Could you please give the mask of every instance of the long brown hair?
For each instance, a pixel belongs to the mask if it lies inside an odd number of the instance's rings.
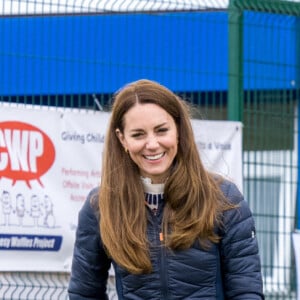
[[[100,227],[102,240],[109,254],[117,263],[130,272],[136,274],[152,272],[149,251],[149,243],[146,235],[147,219],[144,201],[144,192],[137,166],[123,148],[116,135],[116,128],[123,133],[124,127],[124,116],[128,110],[136,104],[154,103],[168,112],[173,118],[176,124],[179,138],[178,151],[174,163],[172,172],[165,185],[164,198],[166,203],[164,211],[163,226],[164,244],[172,249],[187,249],[198,238],[205,248],[205,241],[218,242],[219,238],[213,229],[220,223],[220,216],[223,210],[230,208],[223,196],[215,176],[206,171],[200,159],[198,149],[195,142],[187,104],[170,90],[155,82],[148,80],[140,80],[129,84],[115,94],[110,122],[105,140],[105,143],[99,199],[100,215]]]

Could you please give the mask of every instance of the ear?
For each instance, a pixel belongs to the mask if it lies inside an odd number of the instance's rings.
[[[118,129],[116,129],[115,132],[120,142],[125,149],[126,149],[126,144],[123,133]]]

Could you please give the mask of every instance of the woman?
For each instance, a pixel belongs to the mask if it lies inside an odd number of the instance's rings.
[[[75,244],[71,276],[68,290],[70,299],[107,299],[106,286],[110,264],[114,266],[118,299],[263,299],[260,262],[253,218],[247,204],[234,184],[206,171],[200,159],[195,141],[188,111],[186,104],[167,88],[155,82],[147,80],[140,80],[127,85],[116,94],[105,143],[100,189],[92,191],[80,212]]]

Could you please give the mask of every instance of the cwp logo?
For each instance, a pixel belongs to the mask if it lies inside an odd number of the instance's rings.
[[[55,157],[55,149],[53,144],[49,137],[45,133],[35,126],[26,123],[15,121],[8,121],[4,122],[0,122],[0,178],[5,177],[13,180],[13,186],[18,181],[25,181],[29,188],[31,188],[30,184],[30,180],[38,180],[42,187],[43,185],[40,178],[53,164]]]

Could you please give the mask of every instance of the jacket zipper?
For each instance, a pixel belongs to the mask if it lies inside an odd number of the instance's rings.
[[[166,263],[167,263],[166,255],[167,255],[165,246],[163,244],[164,238],[161,226],[161,219],[162,207],[160,204],[160,207],[156,210],[158,211],[152,211],[149,207],[151,218],[155,223],[156,225],[155,227],[157,231],[156,230],[157,240],[157,244],[159,248],[160,258],[159,270],[161,281],[161,293],[162,297],[161,299],[165,300],[169,299],[168,284],[167,285],[168,280],[167,269]]]
[[[161,254],[160,263],[160,274],[161,280],[162,298],[163,300],[169,299],[168,286],[167,281],[168,283],[167,277],[168,279],[167,270],[167,266],[166,251],[167,251],[164,245],[163,244],[164,236],[163,238],[163,234],[160,230],[159,234],[160,248],[160,256]]]

